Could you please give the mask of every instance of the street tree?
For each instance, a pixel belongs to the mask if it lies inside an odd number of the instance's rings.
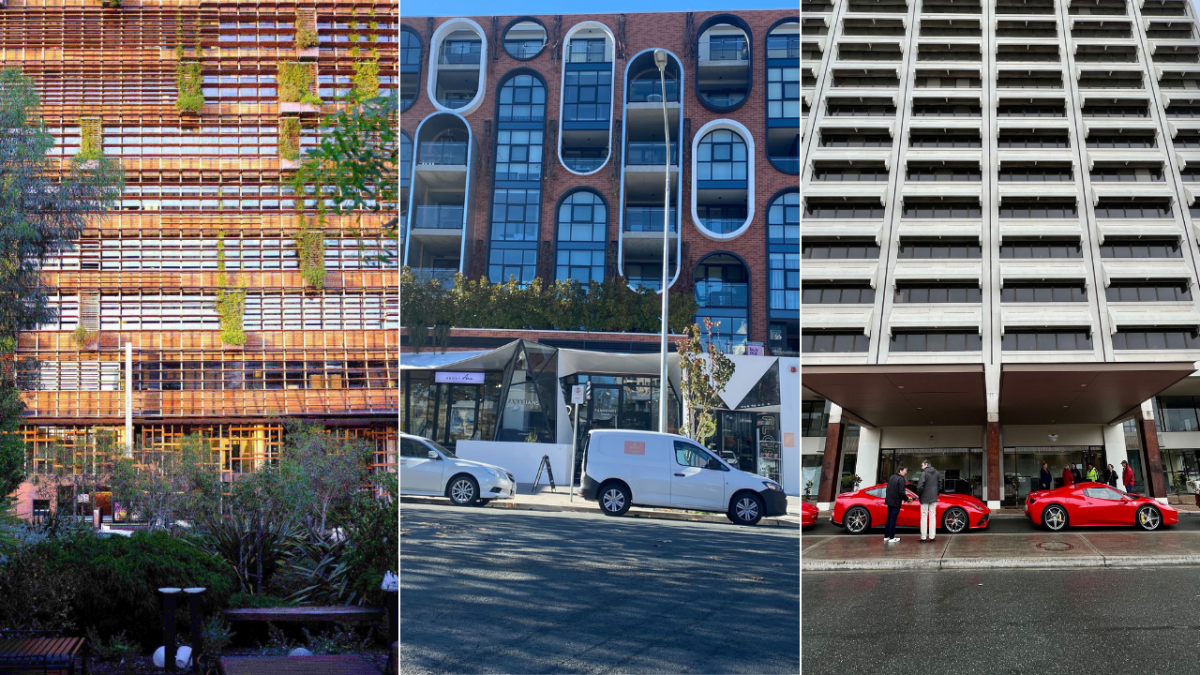
[[[205,438],[195,434],[182,437],[179,449],[157,446],[134,448],[127,458],[118,448],[106,453],[113,457],[110,484],[115,503],[126,509],[130,516],[144,518],[152,528],[172,529],[177,521],[196,523],[221,510],[222,486],[220,471],[220,452]]]
[[[369,462],[374,450],[362,440],[342,437],[327,431],[318,425],[312,425],[299,421],[289,420],[285,436],[286,442],[283,461],[285,473],[298,476],[302,482],[300,499],[297,506],[303,513],[309,528],[324,536],[327,532],[327,524],[332,511],[349,503],[360,489],[369,484]]]
[[[717,422],[716,411],[720,402],[720,395],[725,389],[735,370],[734,364],[712,340],[713,321],[705,316],[703,337],[699,325],[693,324],[684,330],[683,335],[675,341],[680,360],[680,394],[682,401],[683,420],[680,433],[702,445],[716,432]]]
[[[15,68],[0,69],[0,499],[5,499],[25,480],[24,445],[18,433],[24,409],[18,394],[35,374],[35,363],[15,358],[18,331],[34,329],[56,318],[40,278],[41,265],[80,236],[86,226],[114,206],[123,189],[123,175],[119,163],[95,149],[66,161],[47,156],[55,143],[39,113],[40,100],[33,80]]]

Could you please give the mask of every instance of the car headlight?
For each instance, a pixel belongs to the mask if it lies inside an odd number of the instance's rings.
[[[484,466],[486,467],[482,467],[487,473],[494,477],[500,477],[500,474],[495,470],[489,467]]]
[[[780,485],[772,481],[762,481],[765,487],[770,490],[783,491]]]

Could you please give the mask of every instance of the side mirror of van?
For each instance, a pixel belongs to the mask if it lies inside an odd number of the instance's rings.
[[[437,452],[433,450],[429,450],[427,455],[429,459],[434,460],[440,460],[440,456]]]

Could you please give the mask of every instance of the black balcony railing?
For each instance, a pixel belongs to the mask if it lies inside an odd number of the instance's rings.
[[[744,61],[749,59],[746,41],[743,37],[736,38],[713,38],[709,40],[708,60],[715,61]]]
[[[663,232],[663,207],[639,207],[631,206],[626,208],[624,223],[624,232]],[[676,219],[676,208],[671,208],[668,213],[669,225],[669,232],[677,232]]]
[[[466,165],[467,146],[466,142],[435,141],[437,142],[426,142],[419,145],[418,164],[453,165]]]
[[[463,228],[463,207],[453,206],[416,206],[416,214],[415,229],[450,229],[457,230]]]
[[[634,80],[630,85],[628,102],[661,102],[663,98],[663,85],[658,79]],[[679,89],[678,80],[672,79],[666,79],[666,100],[672,102],[679,102]]]
[[[481,41],[448,41],[443,44],[440,54],[439,63],[452,65],[463,64],[479,64],[481,59]]]
[[[801,45],[800,37],[795,35],[767,37],[767,59],[797,59],[800,57]]]
[[[634,166],[656,165],[661,166],[665,164],[666,148],[662,142],[629,142],[627,156],[627,165]],[[678,150],[677,143],[672,142],[670,146],[671,152],[671,165],[678,165]]]

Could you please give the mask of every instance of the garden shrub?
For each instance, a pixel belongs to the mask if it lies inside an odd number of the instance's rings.
[[[311,88],[315,80],[315,68],[313,64],[305,63],[279,62],[277,66],[278,78],[277,82],[279,99],[282,102],[293,102],[317,105],[321,104],[320,98],[311,92]]]
[[[182,538],[160,531],[135,533],[132,537],[88,535],[47,540],[18,552],[0,570],[0,621],[10,625],[63,629],[74,632],[91,631],[101,639],[107,640],[124,633],[146,651],[161,645],[162,625],[158,587],[205,587],[203,614],[212,617],[224,608],[237,583],[221,561]],[[190,630],[186,602],[182,602],[177,620],[181,633]]]

